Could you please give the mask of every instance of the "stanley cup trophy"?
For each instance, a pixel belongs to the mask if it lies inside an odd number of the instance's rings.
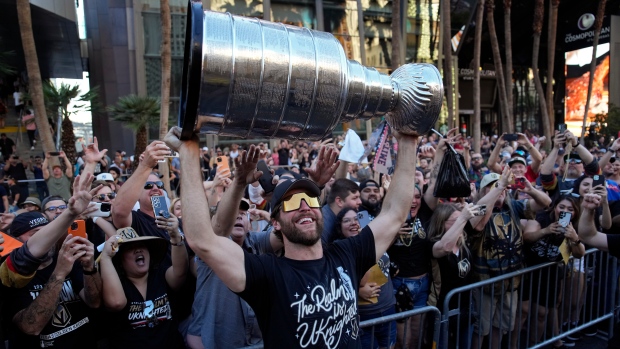
[[[188,139],[196,132],[248,138],[262,137],[312,140],[319,140],[329,135],[338,123],[384,116],[392,128],[400,132],[410,134],[424,134],[432,128],[438,118],[443,98],[442,79],[437,69],[431,64],[405,64],[388,76],[347,58],[341,45],[333,35],[323,32],[224,13],[203,11],[201,2],[189,2],[179,120],[183,139]]]

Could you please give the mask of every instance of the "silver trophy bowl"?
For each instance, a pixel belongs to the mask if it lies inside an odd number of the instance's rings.
[[[201,2],[189,2],[179,119],[183,139],[189,139],[195,132],[249,138],[262,137],[312,140],[319,140],[329,135],[339,122],[385,116],[389,124],[397,131],[409,134],[425,134],[433,127],[439,115],[443,97],[443,84],[438,70],[431,64],[405,64],[388,76],[347,58],[341,45],[333,35],[323,32],[224,13],[203,11]]]

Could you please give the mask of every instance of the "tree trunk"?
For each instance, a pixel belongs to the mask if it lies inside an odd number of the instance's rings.
[[[600,0],[598,6],[595,22],[594,31],[593,48],[591,61],[590,66],[588,89],[586,102],[585,107],[583,122],[581,133],[581,139],[580,141],[583,146],[585,140],[585,131],[588,118],[589,106],[592,94],[593,80],[596,68],[596,60],[597,48],[603,20],[605,11],[606,0]]]
[[[494,20],[494,0],[488,0],[486,9],[487,15],[487,21],[490,37],[496,76],[499,92],[500,108],[502,116],[502,124],[506,125],[506,133],[514,133],[514,128],[512,114],[507,104],[506,86],[503,72],[503,68],[497,36]]]
[[[444,58],[444,75],[448,112],[447,124],[449,129],[453,128],[457,124],[454,119],[454,104],[453,97],[454,91],[453,84],[452,57],[451,34],[450,0],[443,0],[441,4],[441,17],[440,19],[443,31],[443,35],[442,39]]]
[[[171,18],[169,0],[160,0],[162,33],[161,56],[161,98],[159,140],[163,140],[168,131],[168,121],[170,106],[169,100],[170,96],[171,68]],[[159,163],[159,171],[164,175],[163,180],[166,192],[172,200],[172,192],[170,186],[169,170],[167,161]]]
[[[46,112],[44,101],[42,82],[36,49],[33,35],[31,13],[29,0],[17,0],[17,11],[21,37],[28,75],[29,85],[29,91],[34,109],[35,119],[44,152],[55,151],[54,144]]]
[[[134,154],[133,170],[135,171],[139,164],[141,154],[144,152],[148,144],[148,137],[147,130],[146,126],[142,126],[136,133],[136,143],[135,147]]]
[[[392,34],[392,48],[391,57],[392,55],[391,65],[392,71],[396,70],[402,63],[401,58],[402,34],[401,19],[401,5],[400,0],[392,0],[392,20],[391,24]]]
[[[553,96],[553,72],[555,68],[555,42],[558,29],[558,7],[560,7],[560,0],[551,0],[551,11],[549,11],[549,27],[547,39],[547,95],[546,93],[547,101],[547,115],[549,115],[549,123],[553,129],[555,127],[555,112],[553,106],[554,101]]]
[[[514,114],[513,91],[513,73],[512,52],[511,29],[511,6],[512,0],[504,0],[504,26],[505,48],[505,83],[507,102],[507,106],[512,116]]]
[[[473,68],[474,72],[473,91],[473,99],[474,111],[472,123],[473,123],[473,128],[474,150],[476,153],[480,153],[481,126],[480,87],[480,58],[481,52],[482,30],[483,25],[485,0],[479,0],[476,15],[476,22],[474,48],[474,57]]]
[[[62,125],[61,148],[65,153],[70,162],[73,164],[76,162],[77,154],[76,150],[75,145],[76,138],[75,137],[73,125],[71,121],[68,116],[63,117]]]
[[[535,7],[533,29],[533,43],[532,64],[535,86],[540,104],[540,106],[543,128],[543,132],[546,138],[545,146],[550,143],[552,139],[551,128],[552,127],[548,115],[547,107],[538,67],[538,62],[540,45],[540,41],[544,15],[544,0],[536,0]]]

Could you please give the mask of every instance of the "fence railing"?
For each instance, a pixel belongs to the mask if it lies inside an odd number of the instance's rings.
[[[595,249],[590,249],[582,259],[571,259],[567,265],[561,263],[546,263],[534,266],[452,290],[446,296],[443,306],[440,348],[450,347],[468,349],[463,343],[473,342],[472,348],[481,347],[486,336],[487,343],[484,348],[495,348],[504,340],[513,348],[539,348],[608,319],[607,334],[610,338],[613,333],[613,319],[617,304],[617,289],[618,273],[617,260],[606,253]],[[466,334],[472,335],[471,340],[460,338]],[[488,328],[492,328],[489,333],[485,333]],[[561,327],[567,321],[567,326]]]

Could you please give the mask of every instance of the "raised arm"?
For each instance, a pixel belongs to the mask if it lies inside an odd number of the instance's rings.
[[[345,171],[343,179],[346,177],[346,164],[342,165],[345,162],[338,160],[339,151],[332,146],[321,146],[319,153],[312,165],[312,167],[305,170],[311,180],[315,182],[320,188],[324,187],[326,183],[330,180],[336,171],[339,170],[339,166],[344,166]]]
[[[604,234],[597,231],[594,221],[596,214],[596,209],[601,205],[601,199],[599,195],[595,194],[586,194],[583,199],[582,204],[582,212],[579,221],[578,229],[579,237],[582,241],[584,243],[604,251],[608,251],[607,236]]]
[[[599,195],[601,198],[601,203],[602,213],[600,217],[597,217],[602,228],[605,229],[610,229],[612,226],[612,218],[609,206],[608,199],[608,192],[606,186],[599,185],[593,188],[593,193]]]
[[[43,258],[56,243],[66,232],[77,216],[89,210],[89,205],[92,199],[92,195],[98,191],[102,186],[89,190],[94,177],[87,173],[85,180],[80,183],[80,176],[77,177],[73,185],[73,195],[69,200],[67,206],[69,207],[59,216],[41,229],[38,233],[33,235],[26,243],[31,254],[37,258]]]
[[[87,173],[93,174],[94,176],[96,166],[98,162],[102,160],[105,156],[108,150],[106,149],[100,151],[98,148],[98,142],[97,137],[94,137],[93,143],[87,145],[83,144],[83,148],[84,156],[83,155],[84,163],[84,169],[82,173],[82,176]]]
[[[183,223],[185,236],[190,246],[202,260],[210,266],[224,283],[228,287],[234,292],[240,292],[244,290],[246,285],[245,260],[243,251],[239,245],[227,238],[218,236],[214,233],[209,215],[204,215],[204,208],[209,206],[204,192],[200,190],[189,190],[184,192],[181,199],[183,210]],[[193,135],[191,140],[180,141],[181,129],[178,127],[173,127],[165,138],[166,143],[174,150],[179,152],[182,175],[180,180],[182,188],[200,188],[202,181],[202,177],[199,160],[200,154],[199,141],[197,135]]]
[[[609,161],[614,154],[620,149],[620,138],[618,138],[609,146],[608,150],[599,161],[599,164],[600,168],[604,168],[609,162]]]
[[[235,177],[230,187],[224,194],[218,206],[217,212],[212,219],[212,224],[214,232],[220,236],[228,237],[232,231],[239,211],[239,204],[243,197],[247,185],[256,181],[263,173],[255,170],[258,162],[259,150],[252,144],[248,151],[242,151],[237,158],[234,159],[236,167]]]
[[[46,152],[45,154],[45,158],[42,164],[42,168],[43,176],[44,180],[45,180],[49,179],[50,175],[49,168],[49,160],[51,156],[50,156],[49,152]]]
[[[59,157],[64,160],[65,166],[66,167],[65,172],[65,174],[70,180],[73,176],[73,167],[69,160],[64,152],[65,151],[61,151]]]
[[[527,149],[531,157],[532,161],[530,165],[533,172],[538,174],[542,160],[542,156],[536,147],[533,146],[528,138],[525,134],[521,133],[517,133],[518,137],[517,139],[517,143]]]
[[[453,252],[453,251],[457,245],[458,241],[463,235],[463,231],[467,221],[474,217],[474,212],[479,211],[479,208],[473,204],[468,204],[462,208],[461,213],[455,222],[447,232],[443,236],[440,241],[437,241],[433,246],[432,252],[434,258],[441,258]]]
[[[492,214],[493,208],[495,203],[500,196],[506,189],[513,176],[511,171],[509,167],[506,165],[500,179],[493,185],[489,192],[480,199],[476,204],[480,206],[485,205],[487,208],[485,216],[479,216],[473,217],[470,221],[475,230],[482,231],[489,220]]]
[[[552,200],[547,194],[542,191],[535,189],[526,178],[524,181],[525,188],[524,186],[523,192],[527,193],[532,199],[530,202],[530,208],[533,212],[537,212],[546,209],[550,205]]]
[[[133,207],[138,200],[149,175],[154,167],[158,165],[158,160],[165,160],[164,156],[169,154],[168,148],[164,142],[160,141],[154,141],[148,145],[144,153],[144,157],[132,175],[119,190],[115,203],[115,207],[112,213],[113,222],[116,227],[127,227],[132,225],[132,217],[131,212]]]
[[[411,175],[416,169],[418,137],[401,134],[393,132],[398,141],[398,148],[396,168],[390,186],[393,189],[388,191],[384,200],[381,212],[369,225],[374,234],[375,242],[376,258],[378,261],[394,240],[403,223],[406,219],[415,188],[411,180]]]
[[[588,164],[591,164],[595,159],[588,149],[579,142],[577,137],[570,132],[571,131],[566,131],[565,133],[568,142],[572,143],[573,148],[579,155],[584,165],[584,169]]]
[[[101,303],[101,299],[102,283],[100,275],[95,268],[94,249],[93,243],[86,239],[81,237],[77,237],[76,243],[80,244],[85,254],[78,259],[81,263],[84,274],[84,285],[83,289],[78,292],[80,297],[90,308],[98,308]]]
[[[555,131],[555,135],[552,149],[548,155],[546,160],[540,167],[540,175],[549,175],[553,174],[560,147],[566,143],[566,138],[564,134],[557,131]]]
[[[171,254],[172,264],[167,270],[165,275],[167,283],[172,289],[177,290],[182,286],[186,278],[188,271],[188,255],[179,228],[179,222],[177,217],[171,214],[170,218],[165,218],[161,216],[156,216],[156,223],[158,228],[166,230],[170,237],[170,242],[172,246]]]
[[[102,282],[102,293],[103,303],[106,308],[115,311],[121,311],[126,305],[127,301],[120,279],[112,261],[112,258],[118,250],[118,241],[121,237],[119,235],[115,235],[106,240],[104,249],[101,254],[100,262],[100,270]]]
[[[491,171],[497,173],[502,173],[502,169],[500,165],[498,164],[499,156],[502,147],[504,143],[503,137],[505,133],[504,132],[498,139],[495,147],[491,153],[487,162],[487,168]]]
[[[58,258],[56,266],[52,274],[44,287],[39,294],[28,307],[19,311],[13,318],[13,323],[25,334],[37,336],[41,332],[56,311],[64,281],[71,271],[74,263],[87,252],[80,250],[79,244],[75,244],[77,237],[66,237],[58,254]]]

